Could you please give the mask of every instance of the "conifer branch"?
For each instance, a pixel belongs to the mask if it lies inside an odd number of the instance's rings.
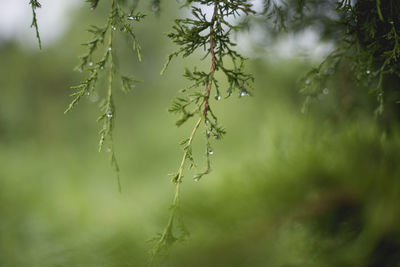
[[[302,110],[305,111],[311,101],[317,99],[329,89],[325,87],[331,76],[336,73],[341,62],[350,63],[352,75],[356,83],[368,89],[369,93],[376,97],[377,105],[374,113],[376,117],[384,113],[385,90],[393,90],[393,88],[385,88],[384,80],[392,76],[400,77],[400,70],[398,62],[400,55],[399,35],[400,29],[400,2],[395,0],[383,0],[357,1],[343,0],[330,2],[326,1],[315,2],[311,1],[294,1],[284,0],[279,2],[274,0],[264,0],[266,18],[274,23],[274,29],[285,30],[289,29],[295,33],[317,24],[325,39],[331,38],[330,40],[335,46],[335,50],[325,58],[321,64],[306,74],[303,80],[301,91],[306,97]],[[333,24],[336,31],[330,31]],[[336,13],[336,18],[332,19],[333,13]],[[386,101],[394,101],[386,98]],[[320,11],[326,9],[325,13]]]
[[[207,113],[209,109],[209,99],[212,85],[212,81],[214,76],[215,70],[216,60],[217,60],[215,55],[214,32],[214,26],[217,14],[218,2],[218,0],[215,0],[214,5],[214,9],[212,17],[210,24],[210,45],[211,61],[212,61],[210,69],[209,74],[210,79],[207,85],[205,100],[205,102],[203,112],[203,116],[207,116]]]
[[[175,184],[175,191],[174,198],[172,204],[170,208],[170,213],[168,222],[163,232],[158,239],[152,253],[151,264],[152,265],[155,259],[163,249],[168,249],[168,247],[178,240],[180,240],[173,235],[173,227],[174,221],[180,209],[179,197],[180,195],[180,185],[182,182],[183,174],[186,160],[191,158],[192,148],[192,142],[195,135],[199,127],[202,120],[201,116],[196,123],[187,142],[186,146],[184,148],[184,154],[177,174],[173,176],[172,180]],[[185,238],[188,234],[183,224],[180,225],[183,232],[181,239]],[[182,222],[182,218],[180,217],[180,221]]]
[[[216,139],[220,139],[225,133],[224,129],[219,125],[216,115],[212,112],[210,104],[210,98],[212,87],[215,87],[215,100],[221,100],[218,80],[215,77],[214,73],[220,69],[227,79],[229,85],[227,89],[227,98],[231,95],[233,91],[239,90],[239,97],[249,95],[250,84],[253,80],[252,75],[244,72],[244,58],[231,48],[236,45],[231,40],[230,36],[231,32],[239,29],[239,27],[227,22],[226,17],[231,16],[246,15],[252,13],[251,6],[247,1],[241,0],[232,1],[212,0],[200,0],[198,1],[188,1],[186,5],[192,4],[192,13],[194,19],[179,19],[175,20],[174,32],[167,35],[180,47],[177,51],[170,54],[166,63],[161,73],[164,73],[173,58],[178,56],[187,57],[200,47],[207,51],[203,59],[210,55],[211,57],[211,65],[208,72],[198,71],[195,67],[194,72],[186,69],[184,76],[193,83],[181,91],[187,96],[176,98],[169,111],[174,113],[181,114],[181,118],[175,123],[180,126],[196,114],[204,117],[207,143],[206,145],[207,167],[206,171],[195,176],[197,181],[205,174],[209,173],[209,155],[213,153],[208,138],[212,136]],[[206,16],[200,8],[193,5],[194,2],[203,5],[213,5],[213,11],[211,20],[207,21]],[[229,68],[224,65],[227,63],[225,58],[229,58],[234,68]],[[205,91],[191,91],[200,86],[205,86]],[[202,33],[209,28],[209,33],[205,35]],[[191,166],[195,166],[193,161]]]
[[[87,47],[87,53],[80,57],[81,62],[77,68],[80,72],[85,71],[89,71],[89,76],[78,85],[71,88],[77,91],[72,94],[74,98],[64,113],[70,112],[79,102],[84,95],[89,96],[96,93],[96,87],[100,74],[107,75],[107,88],[105,97],[101,105],[101,114],[96,121],[104,123],[100,131],[99,151],[102,151],[105,143],[109,144],[106,151],[110,153],[110,163],[116,173],[119,191],[121,191],[121,186],[119,174],[120,170],[116,159],[113,138],[113,131],[115,122],[116,112],[113,96],[113,88],[115,81],[114,76],[118,74],[121,80],[121,90],[128,93],[135,85],[138,81],[126,76],[119,74],[114,58],[113,54],[115,51],[113,43],[114,39],[114,32],[118,31],[122,33],[127,34],[131,37],[133,45],[133,50],[137,55],[139,62],[141,59],[140,46],[134,33],[132,23],[143,19],[145,15],[138,13],[134,14],[132,9],[129,14],[123,10],[119,5],[117,0],[112,0],[109,14],[106,25],[103,27],[92,26],[88,31],[94,35],[93,39],[83,45]],[[102,48],[104,48],[102,56],[96,61],[94,53]],[[92,9],[96,8],[99,0],[89,0]],[[108,38],[106,43],[105,38]]]
[[[32,19],[31,27],[34,27],[36,32],[36,36],[38,41],[39,48],[42,49],[41,38],[40,39],[39,29],[37,21],[36,10],[37,8],[41,8],[41,5],[39,1],[35,0],[30,0],[30,6],[31,4],[33,18]]]
[[[220,139],[225,133],[224,129],[219,125],[216,115],[212,111],[210,103],[210,96],[214,86],[216,93],[215,99],[220,100],[219,84],[214,75],[217,70],[221,70],[225,75],[228,81],[227,98],[235,90],[239,90],[239,96],[248,95],[249,83],[254,79],[251,75],[243,72],[243,64],[244,58],[231,48],[234,44],[230,39],[229,33],[239,28],[228,23],[225,18],[231,15],[237,15],[241,12],[245,14],[252,13],[250,4],[245,1],[225,1],[221,0],[201,1],[187,1],[189,5],[195,2],[200,4],[213,6],[213,13],[209,22],[200,8],[192,5],[192,13],[195,19],[181,19],[175,20],[174,32],[168,35],[175,43],[181,46],[177,51],[169,55],[168,59],[161,73],[164,73],[172,59],[180,55],[187,57],[200,47],[207,51],[203,59],[210,55],[211,59],[211,64],[208,72],[198,71],[195,67],[194,72],[186,69],[184,76],[193,83],[181,91],[186,93],[185,97],[177,97],[168,111],[180,114],[181,118],[175,123],[179,126],[198,114],[198,119],[189,137],[182,142],[184,153],[178,172],[172,175],[172,181],[175,185],[175,193],[167,226],[159,237],[155,239],[156,243],[152,253],[152,262],[161,251],[168,251],[169,246],[179,240],[184,240],[188,233],[184,226],[182,216],[177,216],[180,206],[179,202],[180,188],[184,175],[185,165],[189,161],[189,168],[196,167],[192,152],[192,144],[195,134],[203,121],[206,134],[206,151],[207,165],[206,170],[194,176],[194,181],[198,181],[211,171],[210,156],[213,152],[209,138],[212,136],[216,139]],[[174,234],[174,220],[180,220],[181,237],[177,238]],[[224,67],[224,57],[230,58],[234,68]],[[191,91],[204,85],[204,91]],[[208,28],[208,34],[202,34]],[[228,27],[227,31],[223,26]]]

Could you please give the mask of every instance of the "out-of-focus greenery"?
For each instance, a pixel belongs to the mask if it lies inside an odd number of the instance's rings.
[[[269,34],[276,35],[281,35],[282,31],[286,31],[294,33],[303,31],[307,29],[317,32],[320,39],[329,41],[335,48],[317,68],[313,68],[305,77],[302,92],[307,94],[306,103],[324,90],[324,85],[331,74],[335,73],[338,68],[342,68],[341,61],[346,60],[351,69],[350,75],[359,83],[369,88],[369,93],[375,95],[378,103],[376,110],[376,115],[382,115],[384,110],[398,110],[397,104],[399,97],[399,80],[400,74],[398,60],[400,56],[400,38],[398,34],[400,30],[400,2],[395,0],[368,0],[358,1],[344,0],[326,1],[303,0],[264,0],[265,11],[266,15],[261,17],[260,21]]]
[[[304,99],[298,92],[299,80],[313,64],[299,61],[271,61],[258,59],[249,61],[249,68],[256,78],[254,97],[220,101],[216,110],[229,134],[214,146],[212,173],[196,184],[188,173],[184,178],[181,198],[183,217],[191,235],[189,241],[172,247],[168,259],[159,259],[161,265],[182,266],[400,266],[400,215],[398,205],[400,198],[400,129],[396,120],[385,128],[373,117],[374,101],[365,96],[364,89],[355,86],[344,68],[311,106],[307,115],[299,112]],[[171,26],[173,17],[166,6],[159,18],[148,16],[146,25],[136,31],[143,48],[143,62],[138,64],[131,52],[119,54],[121,68],[135,73],[136,78],[144,81],[129,94],[115,94],[118,125],[115,129],[115,147],[121,166],[122,193],[118,192],[113,172],[109,167],[107,153],[96,153],[98,126],[93,119],[98,113],[96,97],[92,96],[82,102],[73,113],[64,116],[63,112],[69,101],[69,87],[81,79],[81,74],[70,71],[78,62],[79,44],[88,37],[81,27],[74,27],[59,43],[40,52],[24,50],[13,43],[2,43],[0,54],[0,198],[0,266],[145,266],[152,243],[146,242],[164,227],[174,186],[166,175],[176,169],[181,153],[178,143],[191,131],[190,126],[179,129],[174,126],[175,118],[166,112],[178,88],[185,86],[181,75],[183,65],[172,64],[167,75],[160,77],[159,73],[167,53],[173,50],[162,34]],[[95,19],[83,10],[74,20],[81,25]],[[193,146],[198,158],[204,158],[202,146],[200,138]],[[197,63],[192,57],[184,65]],[[121,39],[120,52],[127,45]]]

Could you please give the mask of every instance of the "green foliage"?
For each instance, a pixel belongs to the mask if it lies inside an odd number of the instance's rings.
[[[210,56],[211,63],[209,71],[200,71],[195,68],[193,71],[186,69],[183,76],[192,83],[180,91],[185,95],[182,97],[177,97],[169,110],[170,112],[180,114],[181,118],[175,123],[179,126],[185,123],[187,120],[196,115],[203,119],[207,142],[206,149],[207,160],[209,163],[209,156],[212,152],[210,142],[210,136],[220,140],[225,133],[224,129],[220,126],[217,117],[212,111],[210,102],[212,89],[216,90],[214,98],[217,101],[221,99],[221,95],[219,83],[215,76],[218,71],[222,72],[228,82],[228,86],[226,90],[226,98],[232,95],[233,91],[237,91],[239,97],[249,95],[250,86],[253,79],[252,75],[244,72],[244,58],[232,48],[236,45],[231,40],[230,34],[240,28],[228,22],[227,18],[231,16],[247,15],[253,12],[250,5],[245,1],[188,1],[185,5],[191,5],[191,9],[193,18],[176,19],[173,27],[174,31],[168,34],[169,38],[180,47],[177,51],[169,55],[168,60],[162,71],[163,74],[173,58],[181,55],[185,58],[192,54],[199,49],[206,51],[203,60]],[[194,4],[204,5],[213,7],[213,13],[210,21],[208,21],[202,9]],[[210,171],[210,167],[208,163],[207,169],[201,174],[194,176],[197,180]],[[206,88],[203,90],[194,90],[200,87]],[[195,166],[193,162],[191,166]]]
[[[293,90],[298,79],[311,64],[291,60],[281,61],[247,60],[246,65],[256,78],[257,97],[232,98],[214,107],[230,134],[213,146],[219,152],[213,160],[213,172],[201,183],[190,182],[191,172],[185,171],[185,182],[181,184],[181,213],[190,232],[189,242],[176,243],[170,248],[168,261],[159,266],[187,267],[298,266],[332,267],[341,266],[397,266],[399,262],[399,203],[400,152],[399,123],[393,122],[391,131],[385,133],[369,114],[375,104],[372,98],[367,109],[361,109],[356,118],[352,112],[341,118],[335,115],[342,111],[335,98],[345,81],[333,76],[335,84],[329,83],[330,93],[313,105],[306,116],[297,111],[304,97]],[[58,42],[40,54],[8,42],[0,51],[3,62],[0,66],[1,80],[4,87],[0,101],[0,215],[0,266],[102,266],[107,267],[144,266],[149,246],[146,240],[157,232],[168,216],[169,194],[173,186],[164,176],[174,165],[175,158],[182,157],[176,146],[182,129],[173,127],[173,117],[165,112],[170,97],[182,83],[178,78],[183,69],[176,61],[168,70],[168,79],[161,78],[140,85],[141,90],[133,95],[114,94],[118,110],[116,143],[123,179],[123,195],[110,187],[110,172],[106,157],[92,151],[96,128],[96,123],[88,123],[97,111],[88,105],[79,106],[80,112],[66,117],[59,112],[66,100],[65,94],[53,93],[67,87],[80,74],[71,72],[77,51],[65,48],[65,42]],[[148,62],[142,71],[156,76],[163,58],[162,53],[154,53],[155,61],[144,55]],[[84,37],[81,31],[72,30],[65,40]],[[122,67],[132,52],[119,50]],[[193,145],[193,151],[202,150],[200,139]],[[155,36],[143,35],[142,46]],[[166,49],[160,38],[154,49]],[[168,16],[161,16],[159,25],[165,26]],[[358,100],[370,98],[360,90]],[[152,25],[146,24],[142,32],[151,31]],[[157,37],[167,30],[157,28]],[[177,239],[181,238],[180,231],[173,230]],[[72,24],[79,26],[82,22],[77,18]],[[173,225],[179,230],[180,223],[177,219]],[[221,79],[221,87],[227,86]]]
[[[113,55],[115,53],[114,38],[114,32],[118,31],[131,37],[133,45],[133,51],[135,51],[140,62],[141,56],[140,52],[141,48],[136,38],[133,28],[133,24],[142,20],[146,16],[140,13],[134,13],[134,9],[131,9],[129,13],[125,12],[121,7],[116,0],[113,0],[111,5],[107,23],[102,27],[92,26],[88,31],[94,36],[91,40],[83,44],[87,49],[87,53],[80,57],[81,62],[77,69],[79,72],[86,71],[89,73],[88,77],[78,85],[72,87],[76,92],[71,95],[74,99],[64,113],[69,112],[78,104],[82,97],[97,93],[96,88],[99,77],[102,73],[107,74],[107,88],[106,95],[101,104],[100,109],[102,113],[96,121],[104,123],[100,132],[99,151],[102,151],[104,144],[108,143],[107,153],[110,152],[110,161],[117,175],[119,190],[121,190],[119,175],[119,167],[115,155],[113,139],[113,131],[116,115],[116,111],[113,99],[113,95],[114,77],[117,73],[120,77],[123,92],[129,92],[135,85],[137,81],[130,77],[119,74]],[[90,1],[91,7],[96,8],[98,1]],[[96,57],[96,52],[103,50],[101,57]]]
[[[187,57],[195,53],[199,48],[205,51],[202,61],[209,58],[211,62],[209,71],[200,71],[195,68],[192,72],[186,68],[184,75],[192,84],[180,91],[185,95],[175,99],[169,111],[180,115],[180,119],[175,123],[179,127],[193,117],[198,118],[189,138],[182,141],[184,154],[178,172],[171,175],[172,182],[176,184],[175,194],[168,223],[164,231],[157,240],[153,253],[153,258],[166,249],[177,240],[184,240],[187,231],[182,231],[182,238],[175,238],[173,229],[175,218],[182,221],[181,217],[177,215],[180,205],[179,201],[180,187],[184,174],[184,170],[187,160],[190,168],[197,167],[193,158],[192,145],[193,139],[201,124],[204,126],[206,141],[206,169],[193,177],[196,182],[211,171],[210,156],[214,153],[210,141],[211,137],[221,139],[225,133],[211,107],[211,95],[213,88],[215,92],[215,100],[221,100],[220,86],[215,74],[219,71],[226,77],[228,85],[226,92],[226,98],[236,91],[239,97],[249,95],[250,84],[253,80],[252,75],[244,72],[244,58],[232,48],[236,45],[231,40],[231,33],[239,29],[239,27],[228,22],[228,17],[233,17],[247,15],[253,13],[250,4],[243,0],[231,1],[201,1],[187,1],[185,6],[190,6],[192,18],[176,19],[173,31],[167,35],[174,43],[178,45],[179,49],[168,56],[168,60],[161,73],[164,73],[172,59],[179,56]],[[210,20],[206,19],[206,14],[201,10],[201,5],[213,7],[213,12]]]
[[[97,6],[100,0],[86,0],[89,4],[90,2],[91,8],[91,9],[95,9]]]
[[[234,49],[236,44],[232,41],[232,33],[241,29],[240,25],[235,19],[253,14],[250,2],[243,0],[188,0],[182,5],[191,9],[190,18],[176,19],[172,31],[167,36],[180,48],[169,55],[161,74],[165,72],[172,60],[177,57],[197,56],[198,51],[204,51],[201,60],[209,60],[210,66],[208,70],[191,69],[186,68],[183,75],[191,84],[181,90],[182,95],[174,100],[168,111],[180,116],[175,125],[180,126],[194,119],[195,123],[189,137],[181,142],[183,149],[183,156],[177,171],[170,176],[175,186],[175,192],[166,228],[154,239],[153,260],[159,255],[166,253],[172,244],[179,240],[185,240],[188,234],[181,215],[180,188],[186,170],[195,168],[197,173],[193,178],[196,182],[211,171],[212,140],[222,138],[226,133],[214,111],[214,102],[235,94],[241,97],[250,95],[253,76],[245,71],[245,58]],[[273,36],[283,32],[299,32],[309,28],[319,33],[322,39],[333,43],[335,48],[318,67],[312,69],[304,76],[301,90],[306,96],[303,111],[307,109],[309,103],[328,91],[327,84],[341,68],[348,68],[357,83],[376,96],[378,104],[376,115],[383,115],[386,91],[396,91],[400,100],[398,83],[389,83],[392,77],[398,82],[400,77],[400,68],[398,62],[400,55],[399,33],[400,23],[400,4],[394,0],[336,1],[290,0],[282,1],[266,0],[262,22]],[[119,176],[119,166],[114,153],[113,132],[116,114],[113,94],[116,81],[115,76],[119,76],[121,91],[126,92],[132,91],[138,81],[131,77],[119,73],[115,60],[114,32],[120,32],[131,37],[134,51],[141,61],[140,47],[133,30],[134,22],[142,20],[145,16],[140,13],[135,13],[133,8],[128,12],[120,6],[128,1],[112,0],[108,19],[104,27],[93,26],[88,30],[94,37],[84,45],[88,52],[81,57],[81,62],[77,69],[82,72],[87,70],[88,76],[78,85],[71,88],[76,91],[72,94],[74,98],[65,112],[71,111],[84,97],[98,92],[97,84],[102,75],[106,76],[107,88],[101,107],[101,113],[98,119],[103,125],[100,131],[99,152],[106,144],[110,153],[111,164]],[[205,141],[206,168],[199,172],[193,151],[193,142],[197,133],[202,128],[204,132]],[[40,3],[32,0],[33,21],[40,48],[41,44],[38,28],[35,9],[40,7]],[[160,0],[152,0],[150,4],[153,11],[158,12],[160,8]],[[100,0],[87,0],[93,10],[98,6]],[[213,9],[210,19],[203,10],[204,5]],[[136,7],[138,1],[133,1],[132,7]]]
[[[400,55],[399,37],[400,25],[400,3],[395,0],[377,0],[351,1],[347,0],[335,1],[309,1],[305,0],[299,1],[295,0],[277,1],[265,0],[265,13],[268,21],[272,21],[272,25],[266,24],[267,28],[272,31],[283,31],[299,32],[309,27],[320,33],[321,38],[335,44],[335,49],[324,61],[319,67],[312,70],[306,76],[302,92],[307,95],[305,105],[324,91],[324,83],[335,73],[341,62],[350,66],[354,80],[359,84],[368,87],[369,93],[376,96],[378,104],[375,115],[383,115],[386,91],[400,91],[397,84],[384,85],[385,81],[393,77],[400,78],[400,68],[398,62]],[[393,104],[400,99],[399,93],[396,100],[389,99],[389,104]]]
[[[38,41],[39,48],[41,49],[42,45],[41,44],[41,40],[39,32],[38,24],[37,22],[36,9],[41,7],[41,5],[39,1],[35,0],[30,0],[30,6],[31,4],[33,18],[32,19],[31,27],[34,27],[36,32],[36,36]]]
[[[250,85],[253,80],[252,75],[244,72],[244,58],[232,48],[236,45],[231,40],[231,33],[238,30],[240,26],[234,25],[227,19],[253,13],[250,4],[243,0],[231,1],[214,1],[188,1],[183,5],[191,7],[193,18],[177,19],[172,31],[168,36],[173,42],[180,46],[179,50],[170,55],[161,73],[165,71],[172,58],[179,56],[187,57],[200,48],[206,51],[203,60],[210,56],[211,62],[210,70],[208,72],[186,69],[184,76],[193,84],[182,90],[185,95],[176,99],[169,111],[180,114],[181,118],[175,124],[179,126],[196,115],[198,119],[189,138],[182,142],[184,153],[178,172],[172,175],[172,180],[176,185],[176,190],[169,221],[164,233],[160,235],[154,250],[154,257],[177,239],[173,234],[173,225],[176,217],[181,223],[182,240],[186,235],[182,219],[179,215],[179,186],[182,181],[186,160],[190,162],[190,168],[197,167],[194,160],[192,150],[192,144],[194,137],[202,122],[205,130],[207,166],[205,170],[195,175],[194,180],[197,181],[211,171],[210,157],[213,153],[210,138],[221,139],[225,132],[211,108],[210,99],[211,91],[215,89],[215,100],[221,100],[220,85],[214,74],[219,71],[226,77],[228,84],[226,91],[226,98],[236,91],[240,97],[250,95]],[[65,113],[71,111],[84,96],[94,94],[99,77],[102,72],[108,72],[107,87],[107,94],[101,105],[102,113],[97,120],[104,123],[100,133],[99,152],[103,149],[105,142],[110,146],[106,149],[110,152],[111,163],[117,174],[119,189],[121,190],[119,179],[119,167],[115,156],[112,131],[114,127],[116,113],[113,98],[113,89],[114,77],[117,71],[113,58],[114,48],[113,43],[114,31],[118,30],[129,35],[133,42],[133,50],[137,52],[138,59],[141,60],[140,47],[132,28],[132,21],[139,21],[145,16],[139,13],[134,15],[133,8],[130,13],[125,13],[116,0],[112,0],[108,21],[104,27],[91,26],[89,32],[93,34],[93,38],[83,45],[87,47],[87,53],[81,56],[81,63],[77,68],[80,72],[89,71],[88,77],[76,86],[71,88],[77,91],[72,94],[74,98]],[[127,76],[120,75],[123,92],[128,92],[132,89],[137,81]],[[205,13],[196,5],[213,6],[213,12],[211,20],[207,20]],[[160,0],[156,0],[152,2],[152,11],[159,11]],[[89,0],[92,10],[97,7],[99,0]],[[97,61],[96,54],[102,47],[104,52]],[[204,90],[194,91],[201,86],[206,88]],[[209,31],[205,35],[203,31]]]

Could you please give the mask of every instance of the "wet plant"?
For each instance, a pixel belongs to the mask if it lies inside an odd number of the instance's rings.
[[[121,192],[121,185],[119,177],[119,166],[115,154],[113,138],[113,130],[115,122],[116,110],[113,98],[113,94],[115,90],[115,75],[120,79],[120,88],[124,93],[128,93],[135,85],[138,81],[129,76],[121,75],[118,69],[114,57],[115,50],[114,41],[116,32],[129,35],[132,41],[132,47],[140,62],[141,58],[140,47],[133,29],[134,24],[142,20],[146,16],[140,13],[135,13],[134,8],[127,12],[121,7],[117,0],[112,0],[108,17],[105,25],[100,27],[92,25],[88,31],[93,35],[89,41],[83,44],[88,51],[80,57],[80,63],[77,69],[80,73],[84,71],[88,73],[87,78],[82,81],[79,85],[71,87],[75,92],[72,94],[73,100],[65,111],[66,114],[71,111],[80,101],[85,96],[89,97],[94,94],[98,94],[99,89],[97,84],[100,76],[102,75],[106,76],[107,83],[106,94],[100,105],[101,113],[97,120],[103,124],[100,131],[99,150],[101,152],[106,144],[106,149],[110,156],[110,162],[116,173],[118,182],[118,187]],[[90,0],[92,10],[96,8],[98,4],[99,0]],[[102,55],[97,58],[97,54]]]
[[[177,126],[193,122],[193,128],[181,143],[183,154],[177,169],[171,176],[175,191],[166,228],[154,239],[153,260],[158,255],[166,253],[171,245],[179,240],[186,240],[188,233],[182,220],[180,194],[181,184],[191,168],[197,172],[193,178],[196,183],[211,171],[211,156],[214,152],[212,145],[214,141],[222,139],[226,132],[213,109],[217,102],[234,94],[241,98],[250,95],[253,76],[245,71],[245,59],[235,49],[232,33],[242,29],[238,19],[254,14],[250,1],[240,0],[187,0],[182,5],[191,11],[190,17],[180,19],[176,19],[172,31],[167,35],[179,48],[170,54],[161,73],[165,73],[172,60],[177,57],[195,57],[198,62],[205,61],[210,65],[206,70],[196,67],[192,69],[186,68],[183,75],[189,83],[174,100],[168,111],[180,117],[176,122]],[[332,43],[333,49],[320,65],[310,70],[303,79],[301,92],[305,94],[304,111],[310,102],[322,94],[327,94],[326,83],[344,66],[348,67],[355,82],[365,87],[369,93],[375,96],[378,103],[375,114],[380,115],[384,112],[385,95],[389,92],[396,92],[398,102],[400,89],[396,83],[390,83],[389,78],[399,81],[400,77],[399,59],[400,55],[399,33],[400,21],[400,3],[395,0],[370,0],[358,1],[342,0],[338,1],[288,0],[277,1],[265,0],[263,16],[259,16],[257,20],[246,22],[249,27],[261,23],[272,38],[283,32],[298,33],[310,28],[318,33],[321,39]],[[86,79],[74,88],[73,99],[66,112],[71,111],[79,102],[81,98],[98,92],[98,80],[105,75],[107,82],[106,95],[101,106],[101,114],[98,119],[103,125],[100,131],[99,151],[107,146],[111,156],[111,163],[118,176],[119,170],[114,150],[112,131],[114,127],[116,113],[113,98],[117,78],[124,93],[130,91],[137,81],[130,77],[119,73],[115,60],[116,49],[114,45],[115,33],[119,32],[131,36],[133,48],[140,61],[140,47],[133,30],[134,24],[144,18],[143,14],[135,12],[133,8],[128,12],[122,6],[126,1],[111,0],[109,15],[104,26],[91,26],[89,32],[94,36],[84,45],[88,51],[81,58],[81,62],[77,69],[87,73]],[[195,156],[193,143],[201,131],[204,136],[205,142],[204,153],[206,158],[205,167],[200,170]],[[41,46],[35,10],[40,7],[39,1],[30,0],[34,19],[31,26],[35,28],[39,44]],[[154,0],[147,2],[154,12],[160,12],[160,0]],[[92,10],[98,6],[100,0],[89,0]],[[210,13],[205,12],[204,6],[210,8]],[[225,87],[220,77],[227,80]],[[135,7],[137,2],[133,1],[132,7]]]
[[[393,105],[400,97],[398,93],[392,91],[400,91],[398,86],[389,82],[393,77],[400,78],[399,58],[400,54],[399,38],[400,26],[400,2],[395,0],[375,0],[353,1],[348,0],[328,1],[315,1],[307,0],[303,1],[291,0],[278,1],[270,0],[265,0],[265,18],[262,22],[269,33],[276,33],[284,31],[297,33],[309,29],[318,33],[322,40],[334,44],[334,50],[324,59],[320,65],[310,70],[305,76],[303,80],[301,91],[306,97],[303,111],[307,109],[308,103],[318,98],[325,88],[327,81],[332,78],[334,74],[344,67],[348,67],[355,82],[367,89],[369,94],[375,95],[377,102],[375,114],[380,117],[383,113],[385,104]],[[397,95],[392,98],[388,95]]]
[[[245,58],[233,49],[235,45],[231,37],[232,32],[236,31],[241,27],[230,20],[253,13],[251,4],[245,1],[200,0],[202,1],[189,1],[184,5],[190,7],[192,18],[176,19],[172,32],[167,35],[173,42],[179,46],[178,50],[170,54],[161,74],[165,72],[172,59],[179,56],[184,58],[194,54],[198,50],[205,51],[201,60],[209,60],[210,66],[208,71],[200,70],[196,68],[192,70],[186,69],[183,75],[191,84],[181,90],[182,96],[177,97],[168,111],[181,116],[176,122],[177,127],[194,119],[194,126],[188,138],[184,139],[181,143],[183,147],[183,155],[177,172],[170,175],[175,187],[175,192],[167,225],[162,233],[155,239],[156,243],[153,252],[153,257],[168,250],[168,247],[178,240],[185,240],[188,234],[183,222],[180,211],[180,187],[184,177],[185,169],[198,168],[193,155],[193,141],[197,132],[203,129],[206,142],[205,148],[206,162],[205,170],[198,172],[193,178],[196,182],[211,171],[210,155],[214,154],[211,139],[220,140],[226,133],[218,120],[217,115],[213,112],[212,101],[219,101],[222,97],[227,98],[234,93],[241,97],[250,95],[251,84],[254,76],[244,71],[244,64]],[[228,85],[223,92],[219,81],[216,77],[217,71],[224,75]],[[203,10],[203,6],[211,6],[213,11],[209,20]],[[175,223],[180,233],[178,237],[174,233]]]

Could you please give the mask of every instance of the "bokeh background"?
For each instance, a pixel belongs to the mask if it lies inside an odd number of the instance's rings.
[[[104,0],[96,11],[90,11],[88,5],[75,0],[63,5],[60,1],[43,1],[43,10],[38,11],[39,26],[42,31],[44,50],[38,51],[33,29],[29,29],[31,16],[28,3],[1,0],[0,61],[0,266],[146,266],[153,243],[147,241],[161,232],[167,221],[174,188],[168,176],[178,168],[182,154],[179,142],[190,134],[191,123],[178,129],[174,124],[176,117],[166,111],[179,89],[187,85],[182,75],[184,67],[207,68],[207,63],[198,61],[202,53],[174,61],[164,76],[159,75],[167,54],[176,49],[164,34],[172,27],[174,18],[185,15],[176,2],[164,3],[158,16],[151,12],[151,8],[145,1],[138,7],[149,14],[144,22],[137,25],[137,35],[143,47],[143,62],[139,63],[122,35],[117,43],[117,54],[121,71],[143,81],[130,93],[115,92],[117,115],[114,134],[116,154],[121,168],[122,193],[118,192],[115,175],[109,164],[109,154],[97,152],[99,100],[106,90],[101,83],[98,94],[87,97],[67,116],[63,112],[71,100],[69,87],[77,84],[86,76],[73,70],[84,50],[80,45],[90,37],[85,30],[89,24],[102,24],[107,13],[108,2]],[[345,66],[329,81],[327,89],[311,105],[306,115],[300,112],[305,97],[299,93],[301,77],[329,51],[331,45],[318,43],[314,35],[306,32],[296,37],[288,35],[272,45],[259,36],[262,26],[255,34],[245,33],[236,36],[240,51],[250,58],[247,67],[255,76],[254,97],[233,97],[213,104],[222,124],[228,132],[225,138],[215,143],[212,158],[212,173],[196,183],[188,172],[182,185],[182,213],[191,238],[173,246],[167,259],[159,260],[158,265],[177,266],[400,266],[400,164],[400,136],[398,120],[392,119],[383,123],[381,118],[374,118],[375,98],[354,83]],[[201,167],[204,163],[204,141],[199,134],[195,144],[195,154]],[[297,39],[304,44],[300,50]]]

